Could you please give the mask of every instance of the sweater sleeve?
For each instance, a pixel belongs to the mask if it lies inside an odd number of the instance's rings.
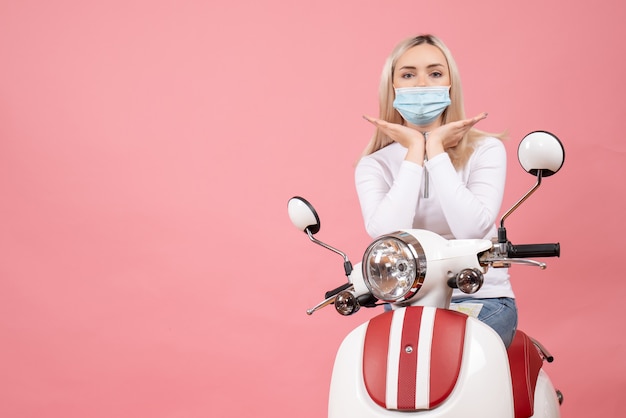
[[[365,157],[358,164],[355,171],[355,182],[366,230],[369,235],[374,238],[400,229],[411,228],[415,214],[423,172],[423,166],[404,160],[400,165],[398,173],[391,173],[389,167],[374,159]]]
[[[506,173],[506,151],[501,141],[494,138],[486,138],[478,145],[464,169],[464,178],[457,173],[447,153],[440,154],[428,161],[426,165],[433,186],[437,191],[446,220],[454,237],[458,239],[471,238],[485,238],[493,227],[499,212],[503,197]]]

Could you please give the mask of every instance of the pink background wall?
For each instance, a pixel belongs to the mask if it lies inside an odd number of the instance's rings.
[[[372,315],[372,310],[342,319],[330,308],[308,318],[304,311],[343,280],[340,258],[312,244],[288,222],[285,202],[296,193],[308,197],[322,215],[320,238],[347,251],[356,263],[369,240],[364,231],[353,183],[353,164],[372,133],[361,114],[377,114],[377,83],[383,61],[397,40],[428,31],[440,35],[455,54],[464,83],[468,115],[489,111],[483,130],[510,129],[508,186],[504,206],[511,206],[534,182],[519,168],[515,155],[520,138],[534,129],[550,130],[560,137],[568,150],[564,169],[508,220],[509,237],[517,243],[561,241],[563,257],[550,261],[546,272],[517,266],[512,272],[520,310],[521,329],[543,341],[557,358],[547,371],[565,395],[563,417],[623,416],[626,367],[622,297],[626,290],[622,271],[625,200],[626,148],[623,133],[625,6],[620,0],[502,2],[330,1],[301,2],[238,0],[226,2],[146,0],[79,1],[1,0],[0,17],[0,417],[325,417],[328,385],[335,351],[346,332]]]

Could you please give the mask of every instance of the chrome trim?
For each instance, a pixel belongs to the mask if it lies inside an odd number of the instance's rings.
[[[427,270],[427,263],[424,249],[415,236],[403,231],[399,231],[381,236],[372,242],[365,251],[362,262],[362,269],[363,279],[368,289],[374,296],[383,301],[393,303],[406,301],[412,298],[421,288],[425,279]],[[380,242],[390,238],[396,239],[407,245],[415,261],[416,267],[416,275],[410,288],[400,297],[396,299],[384,299],[375,293],[369,281],[368,266],[367,260],[369,259],[372,248]]]

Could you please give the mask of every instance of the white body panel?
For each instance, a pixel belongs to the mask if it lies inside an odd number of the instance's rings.
[[[533,418],[556,418],[560,417],[560,406],[555,389],[548,375],[547,375],[542,368],[539,373],[535,391],[534,408],[534,413]]]

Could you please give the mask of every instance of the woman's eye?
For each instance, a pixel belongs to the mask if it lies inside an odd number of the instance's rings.
[[[414,75],[410,73],[409,73],[402,74],[401,78],[408,79],[414,77]]]
[[[434,72],[430,74],[432,75],[430,76],[433,76],[435,78],[439,78],[443,76],[444,75],[440,72]]]

